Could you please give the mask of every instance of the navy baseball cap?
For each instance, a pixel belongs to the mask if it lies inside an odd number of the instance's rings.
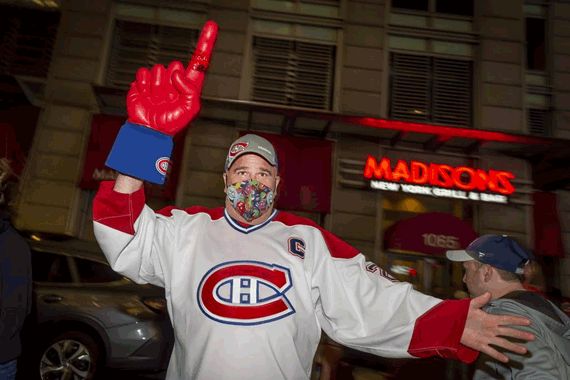
[[[534,256],[522,247],[514,240],[506,235],[496,235],[488,234],[480,237],[471,242],[465,250],[450,250],[446,252],[447,258],[452,261],[461,262],[475,260],[512,273],[519,274],[524,274],[524,267]]]

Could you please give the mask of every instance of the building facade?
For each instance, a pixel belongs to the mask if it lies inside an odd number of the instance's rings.
[[[337,0],[207,0],[190,1],[110,0],[64,0],[39,2],[59,15],[49,67],[45,75],[13,73],[29,101],[40,110],[21,183],[16,224],[20,229],[92,239],[90,208],[94,188],[82,184],[86,176],[105,177],[104,168],[86,173],[86,162],[92,159],[94,132],[97,120],[124,120],[124,95],[137,67],[188,59],[204,22],[210,18],[219,24],[220,32],[204,89],[204,101],[200,117],[179,142],[179,159],[175,161],[177,177],[169,195],[152,197],[151,204],[221,206],[224,198],[221,174],[228,145],[243,131],[265,132],[305,141],[330,141],[331,155],[321,159],[331,167],[330,206],[323,209],[311,206],[311,191],[297,209],[364,252],[369,258],[388,267],[423,290],[446,297],[446,289],[461,288],[461,268],[451,268],[441,257],[442,250],[464,244],[451,228],[451,223],[428,220],[422,224],[405,224],[407,220],[427,214],[453,216],[477,234],[504,233],[514,236],[540,256],[552,287],[570,298],[570,176],[566,167],[570,155],[570,5],[567,1]],[[544,220],[537,221],[538,205],[550,204],[548,222],[554,225],[544,233]],[[508,190],[489,179],[495,172],[508,172]],[[421,170],[414,179],[412,166],[445,176],[430,182]],[[378,168],[372,177],[365,177],[365,165],[371,156]],[[554,230],[555,248],[537,243]],[[391,178],[379,168],[383,158],[389,161]],[[3,1],[6,8],[26,2]],[[535,195],[547,193],[548,204]],[[443,230],[428,229],[440,222]],[[405,242],[420,239],[414,248]],[[457,233],[470,237],[468,228]]]

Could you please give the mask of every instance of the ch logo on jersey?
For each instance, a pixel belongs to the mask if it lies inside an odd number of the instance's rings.
[[[302,259],[304,259],[305,255],[305,250],[306,246],[304,241],[303,240],[298,238],[293,237],[288,239],[288,252]]]
[[[253,325],[266,323],[280,319],[296,312],[286,296],[286,292],[293,286],[289,269],[277,265],[254,261],[233,261],[218,265],[207,272],[202,279],[198,288],[197,297],[200,309],[208,318],[223,323],[241,325]]]

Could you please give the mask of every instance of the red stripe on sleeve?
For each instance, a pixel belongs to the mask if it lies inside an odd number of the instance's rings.
[[[410,354],[416,357],[423,358],[434,356],[438,356],[445,358],[457,359],[463,362],[468,363],[474,362],[480,352],[471,349],[461,344],[460,341],[465,325],[471,299],[464,299],[462,300],[445,300],[438,304],[418,318],[416,321],[411,341],[408,350]]]
[[[115,183],[114,181],[102,181],[93,202],[93,220],[112,228],[129,234],[134,235],[134,223],[141,213],[145,203],[145,197],[143,188],[131,194],[125,194],[117,192],[113,190]]]

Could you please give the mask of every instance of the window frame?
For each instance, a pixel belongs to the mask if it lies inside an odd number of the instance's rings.
[[[194,49],[192,45],[196,43],[199,35],[199,29],[190,27],[182,27],[170,25],[163,25],[162,23],[148,22],[137,20],[127,20],[120,18],[116,18],[111,21],[110,34],[104,70],[104,74],[102,81],[105,86],[128,89],[128,83],[122,86],[113,85],[110,78],[115,51],[114,49],[116,41],[120,38],[117,34],[120,27],[120,23],[124,23],[128,27],[137,27],[133,24],[143,25],[149,28],[151,35],[157,35],[159,28],[174,28],[188,31],[189,39],[191,43],[188,47],[188,55],[179,59],[185,66],[190,58]],[[139,64],[138,67],[146,67],[150,69],[154,64],[163,64],[166,68],[172,59],[168,62],[158,59],[164,54],[164,47],[161,47],[154,62],[149,62],[152,61],[151,53],[147,52],[145,56],[148,64],[143,65]],[[132,78],[135,79],[136,69],[132,74]],[[121,55],[117,51],[116,55]]]
[[[332,55],[332,66],[330,74],[330,83],[325,86],[329,86],[328,101],[328,107],[326,108],[306,107],[301,105],[266,102],[268,103],[283,107],[292,107],[299,108],[299,107],[325,111],[330,111],[334,109],[335,99],[335,92],[337,88],[336,83],[336,78],[337,66],[336,59],[338,56],[338,46],[335,44],[329,44],[312,41],[307,41],[303,39],[287,38],[282,38],[274,36],[269,36],[254,34],[256,35],[252,35],[251,44],[251,67],[249,96],[248,100],[255,101],[254,96],[256,77],[255,79],[256,67],[255,59],[256,55],[254,46],[256,39],[264,39],[279,40],[295,44],[294,50],[296,50],[298,44],[313,44],[331,47],[334,51]],[[322,75],[327,75],[326,73],[322,73]]]
[[[432,54],[418,54],[414,52],[404,52],[391,50],[387,52],[388,59],[387,68],[387,87],[386,106],[386,114],[388,118],[395,120],[432,124],[454,126],[465,128],[475,128],[475,116],[476,92],[474,88],[475,80],[475,64],[474,60],[460,59],[456,57],[443,56]],[[392,111],[394,95],[393,88],[393,69],[392,58],[395,54],[425,57],[429,62],[429,66],[426,77],[427,92],[426,99],[426,109],[429,114],[424,118],[412,119],[414,118],[394,118]],[[434,107],[434,101],[436,100],[435,89],[436,84],[434,74],[436,74],[436,60],[451,60],[468,62],[470,66],[470,85],[466,86],[470,94],[470,98],[468,102],[469,108],[469,115],[465,115],[468,121],[468,125],[441,122],[433,119],[437,116]],[[451,78],[441,79],[440,83],[450,82]]]
[[[438,0],[427,0],[427,10],[407,8],[393,7],[393,0],[390,0],[389,4],[390,8],[390,11],[395,10],[399,13],[407,13],[427,15],[431,17],[445,17],[454,18],[473,19],[475,16],[475,0],[472,1],[472,12],[470,15],[466,15],[455,13],[437,12],[437,6]],[[456,0],[454,1],[460,1]]]
[[[553,116],[551,74],[552,71],[551,50],[552,23],[550,19],[551,10],[550,9],[551,5],[545,1],[532,1],[526,0],[523,5],[524,27],[524,50],[523,61],[520,66],[524,69],[525,76],[524,87],[525,85],[524,100],[524,120],[526,133],[530,135],[548,137],[553,135],[554,129],[554,121]],[[527,21],[530,18],[544,20],[544,70],[536,69],[530,69],[528,66],[528,60]],[[532,111],[542,111],[544,123],[542,133],[533,133],[532,118],[533,118]]]
[[[117,20],[150,24],[157,25],[200,30],[204,24],[208,20],[207,9],[197,1],[188,3],[176,9],[169,9],[169,12],[164,12],[159,3],[153,1],[149,4],[150,0],[141,0],[137,3],[130,0],[119,0],[112,3],[111,10],[103,40],[105,44],[101,52],[101,62],[97,76],[97,84],[105,86],[106,84],[107,72],[112,52],[113,38],[114,31]],[[169,62],[161,63],[167,65]]]

